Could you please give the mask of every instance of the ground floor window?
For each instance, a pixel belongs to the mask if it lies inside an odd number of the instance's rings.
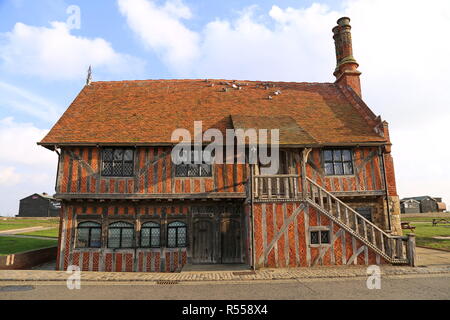
[[[160,225],[154,222],[147,222],[142,225],[141,230],[141,247],[154,248],[159,248],[160,246]]]
[[[310,232],[310,244],[314,245],[329,244],[330,244],[330,231],[328,230],[316,230]]]
[[[94,222],[80,222],[77,227],[77,231],[76,248],[101,248],[101,224]]]
[[[133,224],[124,222],[117,222],[109,225],[108,234],[108,248],[130,248],[134,247],[133,243],[134,241],[134,237],[135,233]]]
[[[167,247],[172,248],[179,248],[186,247],[187,243],[187,228],[185,223],[181,222],[173,222],[168,224],[168,226],[167,233],[168,231],[167,240]]]
[[[356,208],[356,211],[362,216],[366,219],[372,222],[372,208],[368,207],[364,207],[360,208]]]

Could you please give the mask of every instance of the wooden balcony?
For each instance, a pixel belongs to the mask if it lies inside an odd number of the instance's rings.
[[[254,180],[253,193],[254,199],[259,201],[270,200],[298,200],[302,199],[301,188],[301,177],[298,175],[284,174],[286,175],[262,175],[254,176]]]

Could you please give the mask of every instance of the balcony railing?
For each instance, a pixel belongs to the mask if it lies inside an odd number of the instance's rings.
[[[254,199],[259,200],[282,199],[301,199],[301,187],[300,175],[295,175],[285,174],[283,175],[263,175],[254,177]]]

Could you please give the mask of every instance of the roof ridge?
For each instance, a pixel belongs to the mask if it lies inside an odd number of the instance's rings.
[[[97,84],[114,84],[137,83],[146,83],[169,82],[231,82],[229,83],[238,82],[265,83],[269,83],[274,84],[272,83],[285,84],[292,84],[315,85],[335,85],[331,82],[304,82],[288,81],[266,80],[256,80],[234,79],[219,79],[217,78],[211,79],[153,79],[131,80],[118,80],[92,81],[90,86]]]

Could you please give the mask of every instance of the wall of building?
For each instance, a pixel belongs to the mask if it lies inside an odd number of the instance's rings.
[[[241,204],[226,202],[169,202],[163,203],[151,202],[139,203],[127,201],[116,201],[112,202],[66,202],[63,206],[62,211],[60,237],[57,265],[59,270],[65,270],[71,265],[78,265],[82,270],[89,271],[140,272],[174,272],[190,261],[193,240],[192,221],[197,208],[203,208],[203,212],[224,216],[229,213],[241,214],[243,247],[242,252],[244,261],[248,262],[248,253],[250,249],[248,239],[248,218],[245,214]],[[112,249],[107,247],[108,225],[118,221],[132,223],[135,227],[135,248],[129,249]],[[76,227],[78,223],[85,221],[93,221],[102,224],[102,248],[76,248]],[[140,228],[142,224],[149,221],[158,222],[161,227],[161,248],[139,248]],[[173,221],[180,221],[186,223],[188,235],[186,248],[166,248],[166,226]]]
[[[327,176],[324,171],[322,149],[313,149],[309,156],[307,166],[307,176],[318,184],[324,187],[329,191],[334,192],[377,191],[383,191],[385,188],[381,158],[378,154],[378,148],[374,147],[368,147],[364,148],[357,148],[353,149],[354,175],[331,176]]]
[[[61,150],[60,164],[57,182],[57,193],[110,194],[155,194],[188,193],[221,192],[245,192],[244,184],[248,177],[246,165],[235,165],[223,164],[214,166],[212,177],[192,178],[176,178],[171,159],[171,148],[161,147],[136,148],[135,159],[134,176],[125,178],[115,177],[101,177],[101,149],[85,147],[86,148],[65,148]]]
[[[420,201],[420,208],[422,213],[433,212],[437,212],[437,204],[435,200],[429,199],[423,199],[425,200]]]
[[[254,209],[255,250],[256,264],[257,268],[266,267],[307,267],[319,265],[347,265],[352,264],[365,265],[387,263],[384,259],[329,219],[325,215],[318,213],[315,209],[303,204],[294,202],[277,203],[256,203]],[[331,240],[330,245],[310,245],[310,230],[320,227],[325,227],[330,230]]]

